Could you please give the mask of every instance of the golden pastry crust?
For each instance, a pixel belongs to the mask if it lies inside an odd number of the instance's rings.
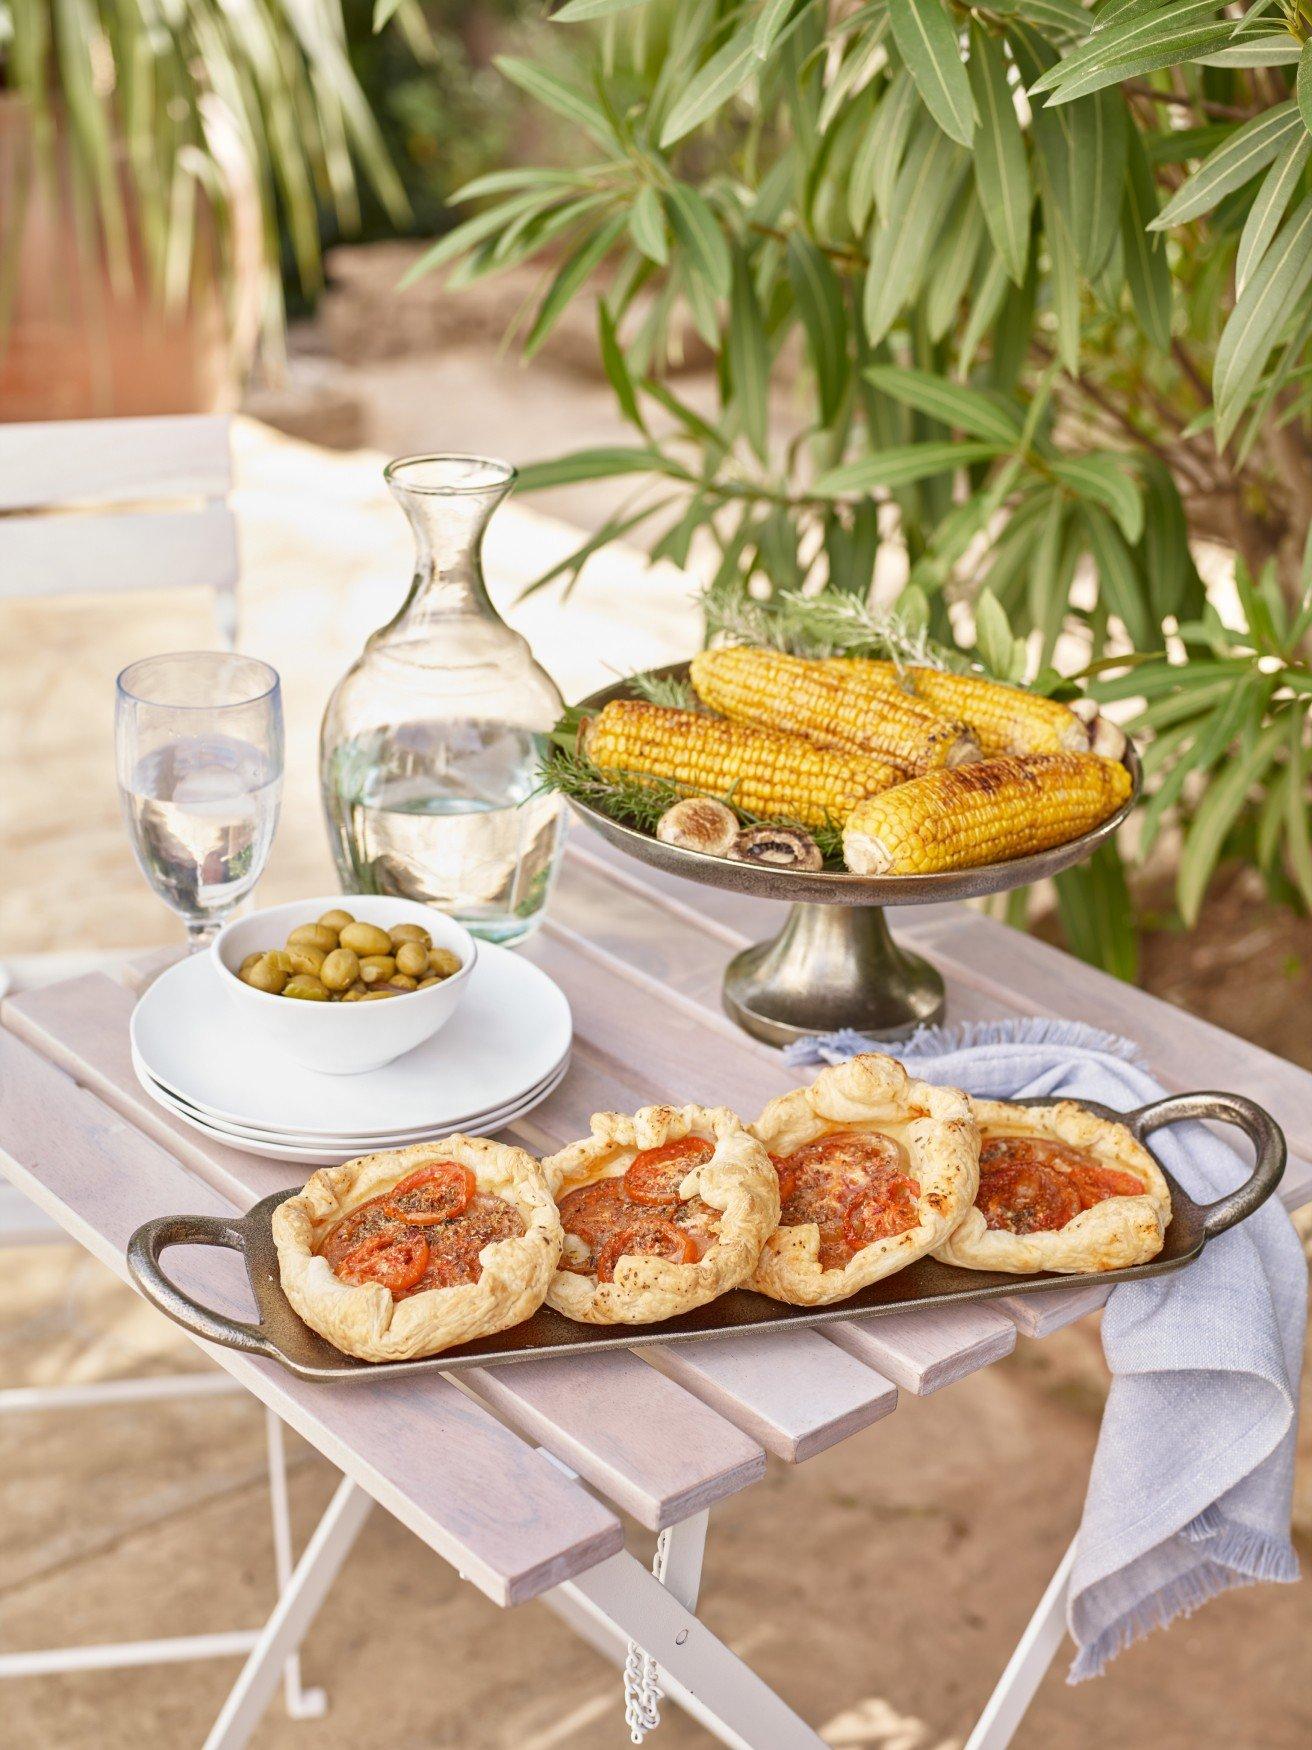
[[[303,1320],[342,1351],[373,1362],[424,1357],[520,1323],[540,1307],[559,1258],[562,1240],[559,1218],[539,1165],[526,1151],[481,1138],[458,1136],[370,1155],[315,1172],[300,1192],[277,1207],[271,1221],[284,1293]],[[483,1269],[478,1282],[428,1290],[397,1300],[379,1283],[352,1285],[340,1281],[317,1250],[330,1227],[358,1206],[422,1166],[451,1159],[473,1171],[479,1191],[505,1199],[525,1221],[525,1234],[488,1244],[480,1255]]]
[[[1143,1196],[1112,1196],[1081,1211],[1061,1228],[1024,1234],[988,1228],[983,1213],[972,1206],[934,1256],[963,1268],[1025,1274],[1046,1271],[1075,1274],[1113,1270],[1150,1260],[1160,1252],[1171,1216],[1170,1192],[1154,1159],[1123,1125],[1102,1118],[1069,1100],[1050,1107],[1031,1107],[999,1101],[973,1100],[982,1141],[998,1135],[1017,1135],[1059,1141],[1089,1153],[1100,1164],[1129,1174],[1144,1184]]]
[[[841,1300],[900,1269],[939,1246],[971,1206],[978,1188],[979,1137],[968,1097],[959,1091],[911,1080],[900,1063],[882,1054],[866,1053],[822,1070],[812,1083],[771,1100],[751,1128],[772,1155],[782,1156],[832,1131],[873,1129],[898,1141],[908,1153],[907,1173],[920,1184],[917,1225],[859,1249],[842,1269],[822,1269],[819,1260],[820,1231],[814,1222],[775,1230],[764,1247],[750,1286],[769,1297],[800,1305],[821,1305]]]
[[[637,1153],[693,1134],[714,1144],[712,1159],[687,1173],[679,1187],[681,1200],[697,1196],[720,1213],[719,1235],[698,1262],[680,1263],[654,1256],[621,1256],[611,1282],[563,1269],[557,1270],[546,1294],[547,1304],[579,1322],[641,1324],[662,1321],[705,1303],[749,1279],[763,1243],[779,1219],[778,1179],[765,1151],[731,1110],[690,1105],[645,1107],[632,1116],[610,1112],[592,1115],[590,1136],[543,1160],[542,1169],[556,1199],[586,1184],[623,1174]]]

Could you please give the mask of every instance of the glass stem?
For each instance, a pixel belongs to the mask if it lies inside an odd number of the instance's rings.
[[[221,928],[220,921],[211,919],[199,920],[187,919],[186,923],[187,935],[187,953],[193,954],[207,949]]]

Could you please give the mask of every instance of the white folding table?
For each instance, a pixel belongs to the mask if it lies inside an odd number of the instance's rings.
[[[767,1454],[798,1463],[893,1412],[900,1392],[931,1393],[1098,1308],[1107,1289],[1061,1287],[1039,1294],[771,1333],[345,1385],[306,1383],[272,1363],[200,1342],[215,1364],[323,1453],[343,1477],[301,1557],[281,1577],[279,1598],[206,1742],[209,1750],[245,1745],[376,1501],[500,1606],[539,1598],[628,1675],[632,1724],[650,1716],[653,1684],[737,1750],[820,1750],[820,1736],[699,1620],[695,1608],[710,1510],[763,1476]],[[567,992],[577,1024],[573,1065],[558,1090],[506,1136],[540,1153],[587,1133],[590,1113],[662,1101],[728,1104],[748,1117],[802,1075],[736,1029],[719,1010],[719,981],[726,953],[773,929],[773,907],[644,870],[576,831],[543,930],[525,950]],[[142,1093],[131,1068],[127,1022],[146,964],[123,982],[97,972],[9,998],[0,1031],[0,1166],[18,1188],[124,1280],[127,1237],[153,1215],[241,1210],[300,1177],[294,1168],[227,1150],[176,1122]],[[1288,1132],[1292,1159],[1281,1193],[1290,1208],[1312,1197],[1312,1075],[963,907],[902,911],[897,932],[944,971],[953,1021],[1031,1014],[1070,1016],[1137,1039],[1167,1088],[1232,1087],[1267,1105]],[[1000,1750],[1010,1739],[1063,1637],[1067,1559],[1058,1570],[969,1740],[968,1750]],[[172,1253],[169,1267],[184,1288],[237,1317],[250,1317],[250,1295],[235,1257],[194,1248]],[[619,1511],[660,1534],[654,1573],[625,1548]],[[0,1675],[41,1668],[38,1654],[0,1658]]]

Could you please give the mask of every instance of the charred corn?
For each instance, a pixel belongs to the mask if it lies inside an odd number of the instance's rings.
[[[1127,799],[1133,785],[1126,767],[1090,753],[1057,753],[1022,757],[1005,756],[950,771],[935,771],[859,804],[848,817],[843,836],[844,859],[850,871],[868,875],[913,875],[968,868],[1003,861],[1064,844],[1099,825]]]
[[[736,721],[804,736],[822,746],[873,754],[916,773],[942,766],[952,766],[979,757],[979,747],[963,723],[951,719],[927,703],[862,671],[862,664],[833,664],[748,645],[704,651],[692,659],[691,676],[699,697],[712,709]]]
[[[969,725],[985,758],[1007,755],[1087,750],[1091,742],[1088,729],[1065,704],[981,676],[957,674],[924,667],[910,667],[904,674],[916,697],[937,710]],[[871,684],[879,683],[889,690],[901,689],[904,680],[893,663],[868,659],[834,658],[825,664],[836,672],[848,669],[861,672]]]
[[[631,700],[612,700],[585,728],[582,745],[587,756],[602,770],[671,780],[692,792],[730,797],[735,807],[767,819],[790,819],[807,826],[819,826],[830,820],[841,824],[859,801],[901,780],[903,774],[888,763],[866,754],[821,748],[803,738],[710,716]]]

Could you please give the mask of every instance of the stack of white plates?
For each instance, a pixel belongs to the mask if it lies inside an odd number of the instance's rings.
[[[315,1167],[460,1131],[480,1135],[497,1131],[544,1100],[565,1074],[573,1031],[569,1007],[558,987],[532,964],[507,950],[480,943],[477,962],[461,1004],[447,1025],[416,1049],[376,1070],[356,1075],[328,1075],[308,1070],[280,1055],[265,1036],[243,1025],[209,956],[201,953],[175,965],[153,983],[136,1006],[131,1023],[132,1058],[139,1081],[151,1098],[196,1130],[236,1150]]]

